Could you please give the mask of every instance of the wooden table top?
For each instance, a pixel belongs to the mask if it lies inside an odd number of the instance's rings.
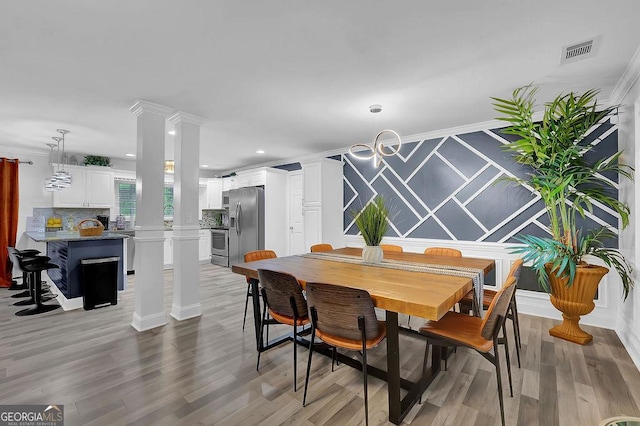
[[[371,294],[376,307],[387,310],[434,320],[438,320],[473,287],[471,278],[377,267],[370,265],[349,263],[298,256],[289,256],[232,265],[232,272],[258,279],[257,269],[267,269],[290,273],[296,277],[304,288],[307,282],[318,282],[335,284],[364,289]],[[413,253],[397,253],[385,252],[385,258],[390,259],[430,264],[449,265],[482,269],[486,274],[496,266],[492,259],[461,258]],[[348,247],[331,251],[336,254],[361,255],[361,249]]]

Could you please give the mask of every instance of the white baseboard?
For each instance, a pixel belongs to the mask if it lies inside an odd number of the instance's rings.
[[[184,307],[179,306],[175,304],[172,305],[172,309],[171,316],[176,320],[180,321],[200,316],[202,315],[202,308],[200,303],[199,303]]]
[[[142,317],[137,313],[134,312],[132,321],[131,326],[135,329],[140,332],[146,331],[151,329],[166,325],[167,321],[166,316],[164,311],[158,313]]]
[[[629,354],[636,367],[640,370],[640,339],[637,334],[632,333],[632,332],[628,327],[624,330],[617,330],[618,335],[625,348]]]

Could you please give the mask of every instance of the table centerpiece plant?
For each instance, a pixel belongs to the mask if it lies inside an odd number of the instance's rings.
[[[383,196],[377,196],[365,205],[361,211],[352,210],[351,214],[366,244],[362,251],[363,261],[367,263],[381,263],[383,256],[383,252],[379,245],[387,231],[391,213],[385,204]]]
[[[586,155],[594,152],[595,144],[584,141],[591,129],[617,112],[618,106],[603,107],[597,103],[598,90],[592,89],[580,94],[572,92],[558,95],[553,101],[545,104],[541,121],[534,120],[534,107],[537,88],[530,85],[514,90],[510,99],[492,98],[494,109],[503,116],[497,119],[510,123],[501,133],[517,136],[515,140],[504,145],[505,149],[513,153],[515,161],[530,168],[525,178],[512,177],[507,180],[532,188],[544,202],[549,220],[549,237],[522,235],[515,238],[523,245],[513,249],[513,253],[520,254],[525,262],[530,262],[537,275],[539,284],[549,293],[553,305],[562,312],[563,323],[550,329],[551,335],[585,345],[593,337],[579,328],[579,316],[589,314],[595,307],[593,300],[599,283],[609,269],[587,263],[587,256],[599,257],[607,266],[615,268],[621,280],[625,300],[633,285],[631,268],[619,250],[605,246],[607,239],[616,238],[617,234],[605,226],[593,229],[581,229],[576,222],[594,209],[594,204],[616,212],[624,229],[629,223],[630,208],[616,197],[616,184],[605,177],[605,173],[611,172],[632,180],[632,167],[620,163],[621,152],[589,162]]]

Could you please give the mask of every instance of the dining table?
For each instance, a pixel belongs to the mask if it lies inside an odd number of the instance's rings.
[[[327,283],[368,290],[376,307],[385,311],[386,329],[387,371],[368,366],[369,373],[388,382],[389,422],[399,424],[419,399],[441,369],[441,355],[437,346],[432,347],[430,368],[424,369],[422,377],[414,383],[400,376],[400,355],[399,334],[404,331],[416,333],[399,326],[398,315],[403,314],[435,321],[439,320],[466,294],[473,288],[474,280],[469,275],[455,272],[455,268],[465,271],[474,271],[484,278],[495,268],[495,261],[491,259],[464,257],[455,257],[405,252],[385,252],[383,264],[372,264],[362,262],[362,248],[346,247],[323,253],[313,253],[267,259],[232,265],[232,272],[249,277],[252,286],[254,321],[257,337],[260,328],[261,312],[259,297],[258,268],[289,273],[296,277],[303,289],[308,282]],[[257,349],[261,351],[273,346],[257,339]],[[362,367],[346,359],[346,363],[356,368]],[[403,397],[401,388],[407,391]]]

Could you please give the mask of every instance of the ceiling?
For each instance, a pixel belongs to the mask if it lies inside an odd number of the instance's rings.
[[[508,96],[512,89],[533,82],[542,87],[538,99],[545,100],[562,91],[602,88],[601,99],[607,99],[640,45],[640,3],[636,0],[543,0],[523,2],[504,0],[437,2],[413,1],[253,1],[249,2],[141,0],[97,1],[93,0],[0,1],[0,145],[46,149],[57,128],[68,128],[67,151],[122,158],[136,150],[136,119],[127,109],[139,98],[207,118],[208,123],[202,126],[200,162],[220,172],[276,160],[284,160],[370,141],[375,131],[387,126],[406,136],[490,120],[494,117],[489,96]],[[561,47],[602,35],[601,44],[596,57],[560,66]],[[375,122],[367,108],[372,104],[384,105]],[[172,156],[173,137],[167,136],[167,158]]]

